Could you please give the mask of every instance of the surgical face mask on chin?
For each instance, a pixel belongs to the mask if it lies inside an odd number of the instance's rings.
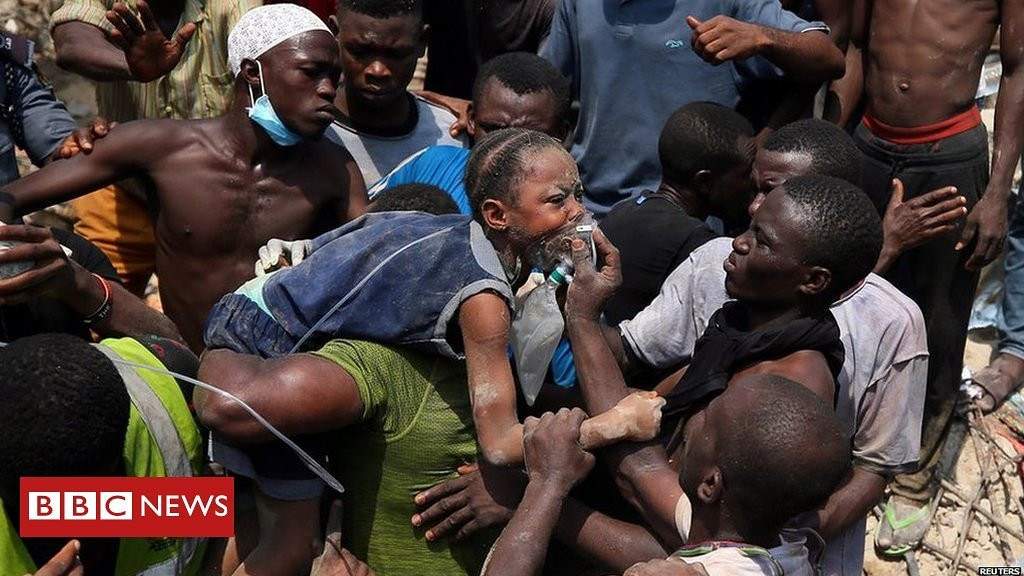
[[[263,129],[275,144],[282,146],[294,146],[303,140],[302,136],[292,131],[281,121],[273,107],[265,90],[261,63],[256,60],[259,72],[261,90],[262,94],[258,99],[254,99],[254,94],[250,84],[249,88],[252,105],[248,111],[249,118]]]

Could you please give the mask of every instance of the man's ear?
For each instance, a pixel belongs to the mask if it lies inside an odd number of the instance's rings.
[[[831,284],[831,273],[828,269],[818,266],[814,266],[809,268],[805,276],[804,280],[799,287],[799,291],[804,295],[814,297],[818,296],[826,290]]]
[[[262,95],[262,85],[260,77],[260,71],[259,67],[255,61],[247,58],[242,60],[240,73],[243,79],[251,88],[256,98]]]
[[[471,100],[467,106],[467,133],[470,138],[475,140],[476,134],[476,130],[475,109]]]
[[[333,14],[329,16],[327,24],[329,29],[334,36],[337,37],[340,31],[340,27],[337,15]]]
[[[503,203],[495,199],[491,198],[483,201],[480,208],[480,213],[486,228],[498,231],[505,231],[508,227],[508,213]]]
[[[703,505],[708,506],[717,504],[722,499],[723,489],[723,479],[720,469],[716,466],[709,469],[705,472],[697,489],[697,497]]]
[[[692,178],[690,184],[691,188],[698,193],[699,197],[706,198],[710,198],[714,183],[714,176],[711,170],[705,169],[697,172]]]

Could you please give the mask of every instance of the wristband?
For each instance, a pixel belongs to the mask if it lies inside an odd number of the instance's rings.
[[[87,326],[92,326],[107,319],[110,315],[112,311],[111,292],[109,284],[105,279],[95,273],[91,273],[100,283],[104,290],[104,298],[102,303],[97,310],[83,319],[83,323]]]

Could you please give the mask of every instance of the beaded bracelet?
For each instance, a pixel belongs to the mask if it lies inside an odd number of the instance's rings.
[[[100,283],[104,290],[104,298],[102,303],[97,310],[83,319],[83,323],[88,326],[96,324],[108,318],[112,312],[111,292],[109,284],[104,278],[92,272],[92,276],[96,278]]]

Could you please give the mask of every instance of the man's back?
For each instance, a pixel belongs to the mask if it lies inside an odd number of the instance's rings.
[[[380,574],[407,576],[426,574],[478,574],[495,533],[486,531],[461,544],[430,543],[408,523],[416,509],[413,498],[418,492],[454,475],[458,466],[476,457],[477,447],[464,363],[360,341],[335,340],[316,353],[342,366],[354,378],[364,405],[364,423],[335,437],[333,443],[347,492],[344,534],[347,547]]]
[[[1000,14],[999,0],[873,0],[867,32],[870,36],[867,46],[868,55],[865,82],[868,111],[879,120],[891,125],[905,127],[918,126],[943,120],[967,109],[974,101],[981,69],[999,22]]]

